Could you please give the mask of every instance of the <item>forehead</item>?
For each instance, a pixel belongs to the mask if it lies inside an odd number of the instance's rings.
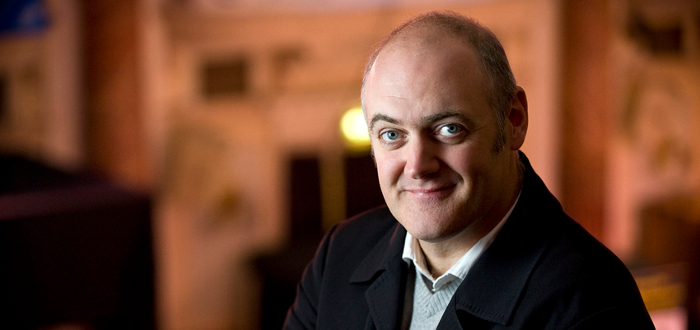
[[[368,120],[377,113],[391,117],[399,116],[403,117],[412,116],[419,118],[429,116],[436,112],[453,111],[463,112],[481,107],[486,100],[482,71],[473,48],[462,41],[450,36],[430,34],[418,36],[406,36],[386,45],[378,55],[372,68],[367,77],[365,88],[365,103]]]

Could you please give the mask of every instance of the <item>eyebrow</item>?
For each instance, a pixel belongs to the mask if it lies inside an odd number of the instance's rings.
[[[424,122],[428,123],[432,123],[446,118],[453,117],[458,117],[463,120],[466,121],[471,122],[464,114],[458,111],[454,110],[446,110],[446,111],[435,114],[429,116],[424,119]]]
[[[454,110],[446,110],[446,111],[431,115],[424,118],[423,122],[429,124],[439,121],[446,118],[454,117],[458,117],[465,122],[471,123],[473,122],[462,113],[458,111]],[[370,132],[373,128],[376,122],[381,121],[385,121],[394,124],[398,124],[399,121],[389,116],[382,114],[377,114],[372,117],[369,127]]]
[[[377,114],[372,117],[372,118],[370,122],[369,129],[371,132],[376,122],[381,121],[385,121],[394,124],[398,124],[398,120],[383,114]]]

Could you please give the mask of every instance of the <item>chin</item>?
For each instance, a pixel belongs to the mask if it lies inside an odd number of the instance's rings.
[[[454,236],[460,229],[454,227],[458,223],[452,214],[450,215],[439,212],[407,212],[411,214],[402,214],[401,218],[397,218],[410,234],[419,239],[425,241],[440,241]]]

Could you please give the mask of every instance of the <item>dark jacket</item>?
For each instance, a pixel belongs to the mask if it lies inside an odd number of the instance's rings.
[[[477,261],[455,293],[438,325],[438,329],[654,329],[634,281],[624,264],[610,251],[564,213],[560,205],[531,167],[523,154],[525,174],[521,196],[511,215],[491,245]],[[308,266],[298,288],[296,300],[288,312],[285,329],[398,329],[401,325],[404,293],[408,267],[401,257],[406,231],[395,219],[386,207],[381,207],[344,222],[330,230],[322,242],[313,261]]]

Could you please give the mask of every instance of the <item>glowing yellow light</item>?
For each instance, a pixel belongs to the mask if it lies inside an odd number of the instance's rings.
[[[367,147],[370,145],[370,141],[364,116],[361,107],[354,107],[346,111],[346,112],[341,119],[340,124],[341,131],[345,140],[349,146],[360,148]]]

